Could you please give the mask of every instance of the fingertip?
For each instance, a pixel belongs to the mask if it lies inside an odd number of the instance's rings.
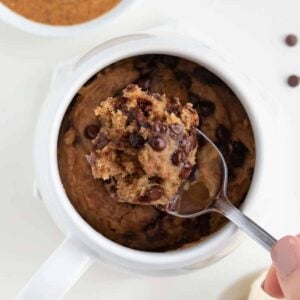
[[[283,298],[283,293],[279,284],[275,268],[272,266],[269,270],[264,281],[263,280],[262,287],[261,285],[263,291],[270,295],[271,297],[276,298],[278,299]]]

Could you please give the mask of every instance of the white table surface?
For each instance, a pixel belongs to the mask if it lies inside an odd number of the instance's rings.
[[[32,194],[33,172],[32,149],[34,127],[40,107],[46,95],[53,66],[57,63],[86,51],[102,41],[117,35],[147,28],[171,20],[183,21],[188,20],[199,33],[213,40],[235,59],[242,69],[262,87],[274,101],[279,101],[284,117],[283,126],[288,129],[286,135],[278,133],[278,145],[284,146],[287,155],[277,159],[284,165],[284,169],[278,169],[274,160],[274,170],[282,180],[282,190],[274,201],[274,206],[267,211],[262,224],[277,237],[300,231],[300,205],[299,186],[300,152],[299,132],[300,124],[300,88],[294,89],[287,87],[284,81],[287,75],[295,72],[300,74],[300,47],[287,48],[282,41],[285,33],[294,32],[300,37],[300,0],[277,1],[271,0],[141,0],[139,5],[127,15],[108,27],[99,29],[87,36],[72,38],[47,38],[34,36],[15,29],[0,22],[0,126],[1,132],[0,155],[0,177],[1,197],[0,220],[0,299],[6,300],[13,299],[19,290],[63,239],[63,235],[50,218],[43,204],[35,199]],[[175,299],[240,300],[245,299],[252,276],[269,264],[269,256],[262,248],[247,238],[241,247],[221,261],[210,267],[184,276],[167,278],[143,278],[116,272],[103,265],[95,264],[66,295],[67,300],[92,299],[158,299]]]

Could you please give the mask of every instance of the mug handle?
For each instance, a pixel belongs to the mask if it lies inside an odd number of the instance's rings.
[[[66,237],[62,243],[43,264],[26,285],[19,293],[15,299],[16,300],[57,300],[62,299],[65,294],[88,268],[91,264],[93,260],[91,256],[82,244],[71,237]]]

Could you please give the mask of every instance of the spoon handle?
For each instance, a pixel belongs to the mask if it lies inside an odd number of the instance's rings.
[[[225,198],[221,198],[216,200],[214,204],[214,210],[220,213],[230,220],[242,230],[249,236],[263,246],[267,250],[271,252],[272,246],[278,241],[257,224],[245,215],[233,205],[230,201]]]

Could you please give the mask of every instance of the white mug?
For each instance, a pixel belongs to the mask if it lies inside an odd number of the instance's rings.
[[[100,260],[115,267],[142,274],[161,275],[172,275],[189,271],[209,265],[232,251],[241,242],[241,235],[235,226],[229,223],[223,228],[206,239],[189,247],[163,253],[154,253],[135,250],[120,245],[110,240],[96,231],[82,219],[69,200],[66,194],[60,179],[57,160],[57,141],[61,122],[67,109],[75,94],[80,88],[91,76],[112,63],[128,57],[150,53],[175,55],[196,62],[212,71],[228,84],[238,97],[248,113],[254,132],[256,147],[256,165],[251,188],[241,208],[245,214],[258,221],[263,214],[264,207],[272,196],[270,192],[273,178],[272,173],[272,166],[277,154],[275,149],[271,146],[276,134],[276,127],[272,119],[274,114],[269,111],[275,104],[270,102],[259,93],[254,83],[244,75],[219,51],[191,38],[178,34],[151,31],[134,34],[113,39],[104,43],[62,69],[41,111],[36,130],[34,150],[34,158],[37,183],[40,194],[54,220],[66,234],[65,240],[59,247],[48,259],[19,294],[16,299],[29,300],[47,300],[60,299],[94,260]]]

